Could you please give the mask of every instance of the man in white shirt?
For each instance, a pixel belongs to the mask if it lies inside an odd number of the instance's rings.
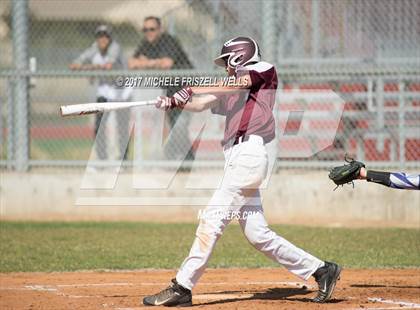
[[[121,47],[112,37],[111,29],[106,25],[101,25],[96,28],[95,35],[96,41],[69,65],[70,70],[100,70],[123,69],[125,64]],[[97,82],[96,97],[97,102],[119,101],[128,100],[127,96],[123,96],[128,93],[116,87],[113,78],[107,77],[100,77],[95,81]],[[127,142],[125,138],[128,132],[129,110],[116,112],[118,137],[119,159],[126,158]],[[108,158],[107,145],[107,139],[101,134],[98,136],[101,121],[106,122],[109,114],[96,114],[95,121],[96,151],[98,159],[103,160]]]

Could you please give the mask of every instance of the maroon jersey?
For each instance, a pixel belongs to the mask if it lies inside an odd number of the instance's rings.
[[[211,109],[212,113],[226,116],[226,120],[224,136],[222,146],[232,139],[247,135],[260,135],[266,144],[275,138],[275,123],[273,113],[273,109],[275,101],[275,93],[278,85],[277,74],[274,66],[266,62],[259,62],[257,63],[238,68],[236,75],[240,76],[244,74],[249,74],[252,82],[252,87],[243,93],[219,96],[220,102],[217,106]]]

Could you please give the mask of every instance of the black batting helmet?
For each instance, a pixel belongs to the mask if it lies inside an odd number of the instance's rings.
[[[243,66],[253,62],[257,62],[260,61],[260,53],[258,45],[252,38],[248,37],[236,37],[225,42],[223,46],[221,51],[221,55],[214,60],[215,64],[221,66],[228,66],[232,68],[236,68],[238,66]]]

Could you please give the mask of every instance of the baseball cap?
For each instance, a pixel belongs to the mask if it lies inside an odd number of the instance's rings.
[[[95,37],[96,37],[100,36],[105,35],[109,37],[111,37],[111,32],[112,32],[110,27],[104,24],[102,24],[97,27],[95,31]]]

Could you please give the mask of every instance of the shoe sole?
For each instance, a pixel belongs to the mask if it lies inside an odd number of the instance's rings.
[[[172,307],[190,307],[192,306],[192,302],[190,302],[174,305],[168,305],[170,306],[164,305],[160,305],[148,304],[143,302],[143,305],[149,307],[157,306]]]
[[[334,291],[336,284],[337,281],[340,280],[340,274],[342,270],[342,268],[341,267],[337,265],[337,268],[334,275],[334,279],[332,283],[328,292],[328,294],[326,298],[323,302],[328,301],[331,297]]]
[[[192,306],[192,302],[187,302],[189,303],[185,303],[173,306],[171,307],[191,307]]]

